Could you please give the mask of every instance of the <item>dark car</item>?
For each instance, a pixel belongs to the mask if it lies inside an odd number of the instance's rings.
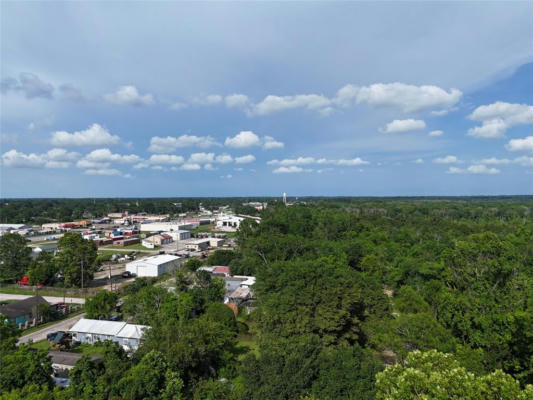
[[[124,278],[129,278],[133,276],[133,275],[130,271],[127,271],[123,272],[121,276]]]
[[[57,331],[55,332],[54,332],[47,334],[47,340],[49,341],[53,341],[56,337],[59,334],[63,334],[66,332],[62,331]]]

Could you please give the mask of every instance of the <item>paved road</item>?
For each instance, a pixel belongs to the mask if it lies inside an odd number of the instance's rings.
[[[75,323],[87,314],[83,313],[71,318],[60,321],[43,329],[20,337],[17,344],[27,343],[30,339],[36,342],[46,339],[47,334],[52,333],[58,331],[68,331]]]
[[[10,294],[0,293],[0,301],[15,300],[23,300],[35,296],[33,295]],[[67,304],[71,303],[82,304],[86,303],[84,298],[65,297],[65,303]],[[63,302],[64,297],[43,296],[45,300],[52,304],[56,303]]]

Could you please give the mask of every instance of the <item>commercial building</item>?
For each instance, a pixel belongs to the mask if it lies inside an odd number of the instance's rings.
[[[152,243],[155,246],[160,246],[171,243],[173,241],[172,236],[171,236],[167,234],[157,234],[159,235],[155,235],[145,238],[142,243],[148,242]]]
[[[198,228],[199,224],[186,223],[182,221],[170,221],[166,222],[162,222],[140,223],[140,230],[143,232],[164,232],[184,230],[188,230]]]
[[[136,260],[126,264],[126,270],[138,277],[157,277],[165,273],[170,273],[181,266],[181,261],[180,257],[164,254]]]
[[[220,247],[224,245],[225,243],[225,239],[223,238],[209,238],[209,243],[211,247]]]
[[[176,241],[185,240],[190,239],[191,235],[190,231],[186,230],[179,230],[175,231],[168,231],[163,233],[169,235],[174,239],[172,240]]]
[[[113,245],[118,246],[122,246],[122,247],[131,245],[138,244],[142,241],[137,237],[127,238],[128,237],[121,239],[113,242]]]
[[[209,248],[210,244],[210,239],[197,239],[189,242],[185,244],[186,249],[194,251],[203,251]]]
[[[101,342],[108,340],[116,342],[127,350],[137,350],[145,330],[150,328],[150,326],[129,324],[125,322],[107,321],[82,318],[68,331],[72,333],[73,339],[84,343],[93,344],[97,342]]]

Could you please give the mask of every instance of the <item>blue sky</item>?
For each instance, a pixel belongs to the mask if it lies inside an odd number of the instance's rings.
[[[1,2],[1,197],[188,196],[291,195],[472,195],[533,194],[533,2],[442,3],[285,3],[53,2]]]

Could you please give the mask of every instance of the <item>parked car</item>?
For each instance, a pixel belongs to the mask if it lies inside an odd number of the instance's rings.
[[[133,276],[133,274],[129,271],[124,271],[121,276],[124,278],[129,278]]]
[[[46,337],[48,341],[50,341],[54,340],[57,335],[57,334],[61,333],[63,334],[66,332],[62,331],[55,331],[57,332],[53,332],[46,335],[48,336]]]

